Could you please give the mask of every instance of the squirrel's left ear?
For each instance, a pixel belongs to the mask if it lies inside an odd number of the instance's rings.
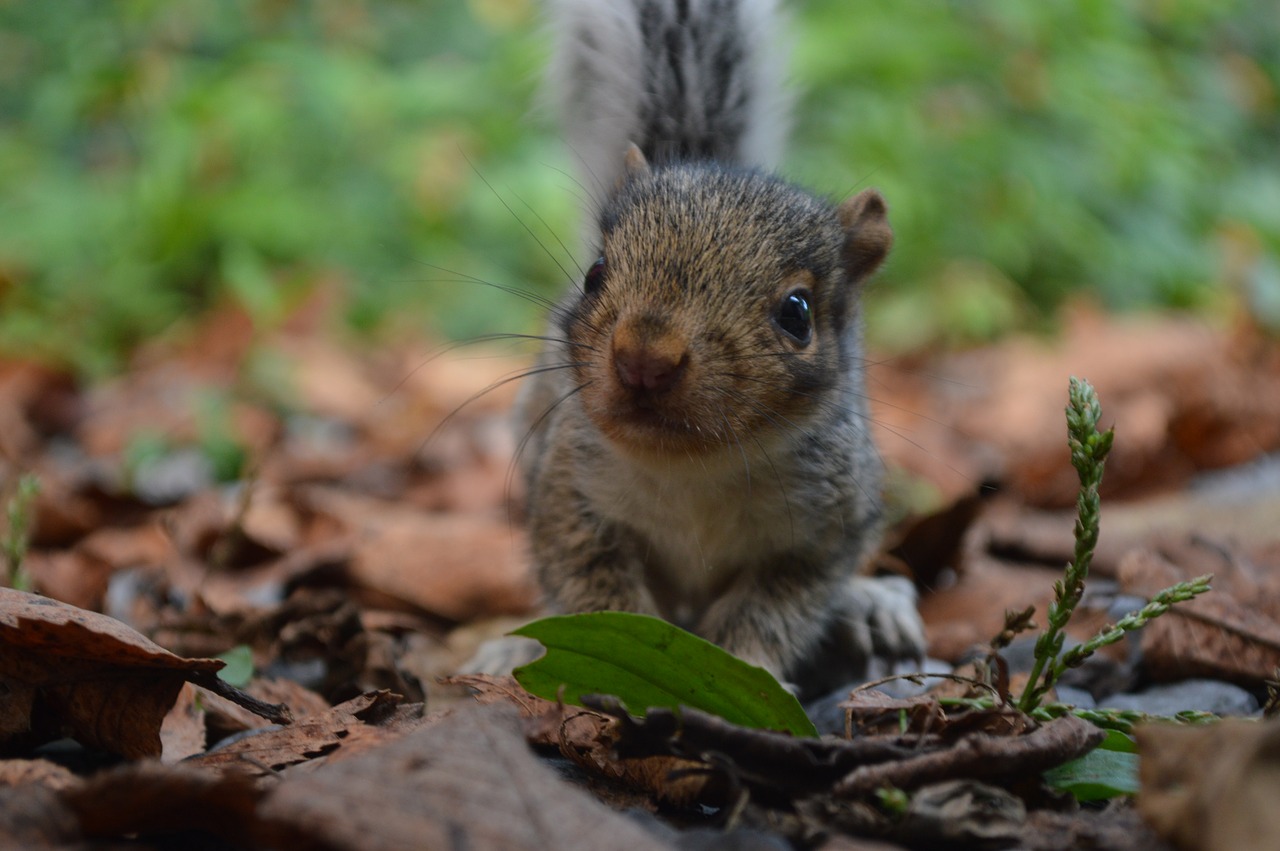
[[[894,239],[887,218],[887,207],[883,197],[877,190],[869,189],[838,205],[837,212],[845,232],[844,261],[850,281],[858,281],[872,274],[882,264]]]

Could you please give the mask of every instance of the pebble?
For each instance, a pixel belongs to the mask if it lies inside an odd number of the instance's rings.
[[[1231,683],[1207,679],[1192,679],[1179,682],[1152,686],[1140,692],[1113,695],[1098,702],[1098,707],[1140,711],[1152,715],[1171,716],[1185,710],[1195,710],[1230,716],[1250,716],[1258,714],[1260,708],[1257,699],[1248,691]]]

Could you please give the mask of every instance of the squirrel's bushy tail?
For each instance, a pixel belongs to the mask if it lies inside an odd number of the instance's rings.
[[[621,173],[627,144],[634,141],[653,164],[679,159],[713,159],[719,162],[773,168],[780,155],[786,132],[787,104],[782,85],[784,60],[776,0],[554,0],[551,23],[557,38],[549,81],[559,104],[566,136],[596,202],[613,188]]]

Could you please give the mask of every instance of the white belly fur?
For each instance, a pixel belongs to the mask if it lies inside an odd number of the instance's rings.
[[[784,486],[766,461],[733,456],[704,461],[692,460],[660,467],[615,456],[601,460],[595,475],[586,476],[591,502],[609,519],[638,531],[652,549],[645,556],[651,576],[665,583],[672,596],[696,610],[704,608],[714,590],[727,584],[735,572],[793,544],[793,523]],[[685,619],[696,612],[676,612],[677,619]]]

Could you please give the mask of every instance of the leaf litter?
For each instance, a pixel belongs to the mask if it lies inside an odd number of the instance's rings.
[[[1091,748],[1098,729],[1070,716],[1039,720],[965,703],[974,693],[956,682],[946,696],[845,692],[839,715],[853,736],[805,740],[736,726],[694,711],[655,710],[642,720],[601,698],[590,710],[537,699],[506,678],[436,678],[455,671],[481,636],[536,613],[536,594],[523,565],[519,502],[505,422],[511,385],[458,410],[471,394],[519,367],[521,359],[449,359],[410,343],[360,355],[319,330],[319,312],[306,310],[274,332],[262,332],[234,310],[213,314],[190,340],[152,345],[121,378],[89,389],[47,366],[0,363],[0,491],[7,497],[22,472],[41,480],[23,582],[66,605],[43,621],[10,595],[3,602],[5,760],[0,761],[0,844],[69,849],[131,837],[137,847],[170,847],[193,834],[234,847],[666,847],[698,835],[761,836],[802,847],[1066,847],[1129,848],[1201,847],[1255,795],[1275,792],[1273,722],[1200,729],[1140,727],[1141,806],[1074,807],[1040,783],[1039,772]],[[1158,619],[1077,680],[1100,694],[1194,674],[1236,682],[1260,696],[1276,671],[1280,538],[1273,526],[1280,479],[1267,455],[1280,449],[1280,360],[1273,345],[1246,331],[1221,332],[1181,319],[1116,319],[1077,307],[1056,342],[1018,338],[990,348],[872,365],[870,387],[882,450],[897,471],[902,519],[878,564],[917,579],[933,657],[983,660],[1007,610],[1044,605],[1070,551],[1071,478],[1060,421],[1066,375],[1083,372],[1096,384],[1119,436],[1104,491],[1103,534],[1075,640],[1167,582],[1212,571],[1216,592]],[[245,692],[292,711],[292,725],[264,719],[226,699],[213,656],[246,646],[256,671]],[[228,479],[189,459],[232,444],[245,458]],[[1016,691],[1017,641],[997,660],[1013,672],[994,681]],[[266,387],[257,378],[265,358],[277,377]],[[1267,847],[1228,833],[1237,848]],[[102,612],[134,627],[107,626]]]

